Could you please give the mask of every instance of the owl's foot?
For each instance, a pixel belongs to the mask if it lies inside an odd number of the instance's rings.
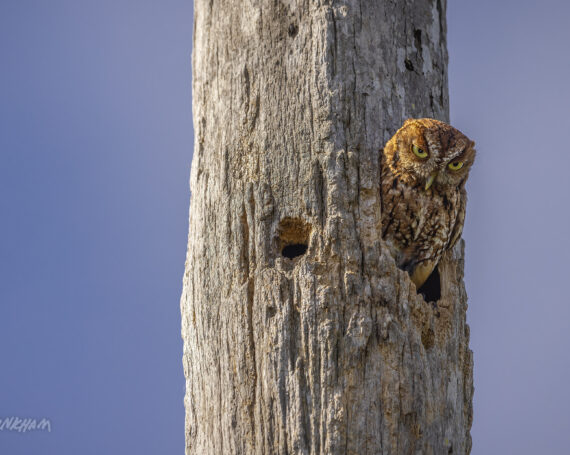
[[[411,279],[414,283],[418,292],[430,276],[435,267],[435,262],[428,260],[416,264],[411,271],[408,267],[408,272],[410,275]]]

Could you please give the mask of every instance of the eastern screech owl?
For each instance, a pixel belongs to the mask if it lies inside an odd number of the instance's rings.
[[[465,184],[475,157],[474,143],[458,130],[443,122],[425,117],[424,119],[408,119],[387,143],[382,154],[381,194],[382,202],[382,235],[399,267],[407,271],[418,289],[424,284],[445,251],[453,247],[460,238],[465,218],[466,195]]]

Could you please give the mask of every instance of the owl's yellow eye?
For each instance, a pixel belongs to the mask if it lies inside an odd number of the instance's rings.
[[[414,144],[412,146],[412,150],[415,155],[420,158],[426,158],[428,155],[429,154]]]
[[[464,164],[462,161],[458,161],[454,162],[450,162],[448,165],[449,169],[456,171],[462,168]]]

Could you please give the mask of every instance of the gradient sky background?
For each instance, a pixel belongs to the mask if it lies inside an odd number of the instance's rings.
[[[52,433],[0,433],[0,454],[129,454],[184,453],[183,380],[179,304],[187,238],[188,184],[192,145],[190,74],[192,7],[190,0],[0,0],[0,416],[47,417],[52,422]],[[570,159],[570,31],[570,5],[564,1],[485,1],[448,0],[449,79],[452,123],[477,141],[478,157],[470,179],[468,214],[464,235],[467,243],[466,281],[469,297],[469,317],[475,361],[475,410],[472,454],[567,454],[570,446],[570,300],[565,285],[569,283]]]

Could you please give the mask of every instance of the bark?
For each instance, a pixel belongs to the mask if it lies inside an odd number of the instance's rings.
[[[448,121],[448,105],[445,0],[413,0],[395,1],[196,0],[193,63],[193,100],[195,144],[191,175],[192,194],[187,258],[181,302],[186,384],[186,452],[196,454],[462,454],[470,452],[472,411],[472,354],[468,347],[467,304],[463,280],[463,242],[446,255],[439,267],[442,297],[435,306],[418,295],[407,274],[398,269],[380,239],[381,219],[379,153],[385,143],[407,117],[432,117]]]

